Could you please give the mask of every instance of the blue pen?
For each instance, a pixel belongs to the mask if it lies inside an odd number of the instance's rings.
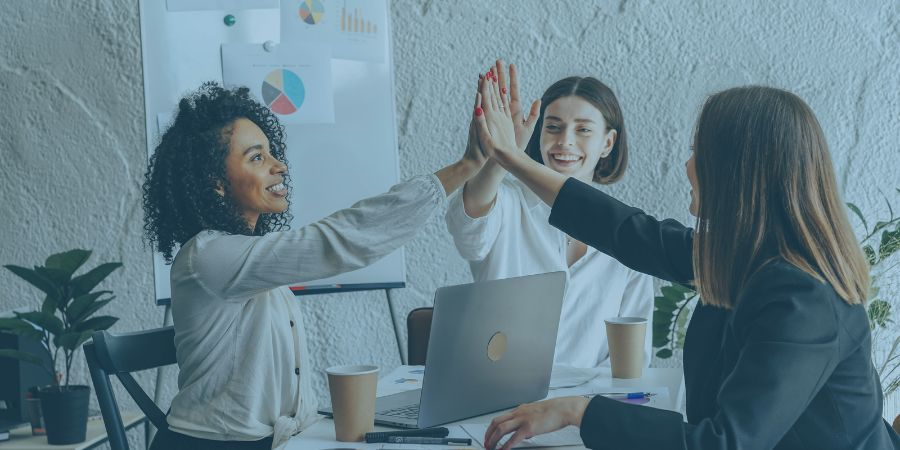
[[[636,392],[629,393],[605,393],[597,394],[605,397],[615,399],[634,399],[647,398],[655,395],[654,393]]]

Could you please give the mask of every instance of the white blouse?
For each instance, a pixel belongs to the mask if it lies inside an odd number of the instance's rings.
[[[475,282],[556,271],[564,271],[569,275],[561,313],[554,363],[589,368],[608,363],[608,346],[603,319],[619,316],[644,317],[648,320],[645,344],[645,363],[649,365],[652,348],[651,334],[653,306],[653,291],[652,278],[628,268],[609,256],[589,246],[584,256],[568,268],[566,234],[549,224],[550,208],[526,186],[513,177],[507,176],[500,184],[495,202],[488,214],[479,218],[471,218],[465,211],[461,192],[451,197],[446,216],[448,229],[461,256],[468,261]]]
[[[316,419],[317,402],[311,386],[310,364],[302,313],[299,302],[286,285],[329,277],[367,266],[410,241],[432,216],[446,208],[445,191],[435,175],[419,177],[395,186],[387,193],[365,200],[297,230],[274,232],[261,236],[230,235],[215,231],[202,231],[185,244],[177,254],[171,269],[172,302],[177,360],[180,371],[178,379],[179,390],[172,402],[168,420],[171,430],[203,439],[247,441],[258,440],[274,434],[273,448],[277,448]]]

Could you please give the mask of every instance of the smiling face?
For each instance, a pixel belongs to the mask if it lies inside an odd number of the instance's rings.
[[[288,207],[287,196],[288,190],[283,183],[287,170],[286,165],[270,153],[269,140],[261,129],[253,122],[245,118],[239,118],[232,123],[228,154],[225,160],[226,176],[232,198],[251,230],[254,229],[260,214],[284,212]],[[216,191],[221,195],[225,194],[224,189],[220,186]]]
[[[565,96],[554,101],[545,108],[540,138],[540,146],[541,156],[545,165],[560,173],[574,177],[585,182],[592,182],[595,168],[599,160],[609,155],[615,142],[616,130],[607,130],[607,124],[602,113],[588,101],[577,96]]]

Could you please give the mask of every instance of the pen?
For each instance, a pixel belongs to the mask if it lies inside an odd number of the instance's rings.
[[[472,440],[468,438],[445,438],[423,437],[393,436],[387,437],[388,443],[405,444],[419,444],[442,445],[472,445]]]
[[[646,398],[651,397],[655,395],[654,393],[636,392],[631,392],[629,393],[605,393],[597,394],[605,397],[615,399],[633,399]]]
[[[429,437],[442,438],[448,436],[450,430],[445,427],[437,427],[433,428],[430,428],[414,430],[394,431],[374,432],[365,433],[364,438],[367,443],[382,443],[389,442],[387,438],[400,436],[409,437],[415,436],[422,437]]]

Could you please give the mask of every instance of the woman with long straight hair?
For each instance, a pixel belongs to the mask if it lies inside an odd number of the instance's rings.
[[[568,274],[567,287],[562,306],[554,362],[568,366],[593,368],[608,362],[609,354],[606,333],[598,320],[618,316],[640,317],[652,321],[653,305],[652,278],[631,269],[605,254],[549,225],[550,208],[527,187],[495,162],[489,161],[465,186],[461,193],[451,198],[446,215],[447,227],[461,256],[468,261],[475,282],[564,270]],[[624,177],[629,152],[624,118],[615,93],[598,79],[590,77],[567,77],[552,84],[532,106],[528,117],[524,118],[519,105],[517,75],[514,65],[509,65],[509,102],[516,128],[516,140],[531,158],[559,173],[573,177],[595,187],[610,185]],[[501,60],[487,76],[505,92],[507,87]],[[651,358],[651,338],[645,338],[644,360],[647,365]],[[470,134],[469,151],[480,152],[474,130]]]
[[[481,83],[482,102],[475,112],[481,146],[491,157],[526,184],[552,208],[550,223],[632,268],[666,280],[695,285],[702,299],[689,324],[684,351],[687,422],[678,413],[622,403],[605,397],[568,397],[527,404],[493,420],[485,435],[485,447],[493,448],[509,433],[504,450],[529,437],[572,425],[579,426],[584,443],[588,448],[663,449],[900,449],[900,438],[882,418],[882,390],[871,357],[871,338],[865,304],[869,280],[867,263],[853,235],[840,197],[824,135],[811,109],[796,95],[774,88],[754,86],[729,89],[709,97],[701,111],[694,134],[693,153],[685,167],[692,189],[691,212],[698,219],[693,230],[673,220],[660,221],[593,188],[536,163],[517,149],[506,98],[491,84]]]

